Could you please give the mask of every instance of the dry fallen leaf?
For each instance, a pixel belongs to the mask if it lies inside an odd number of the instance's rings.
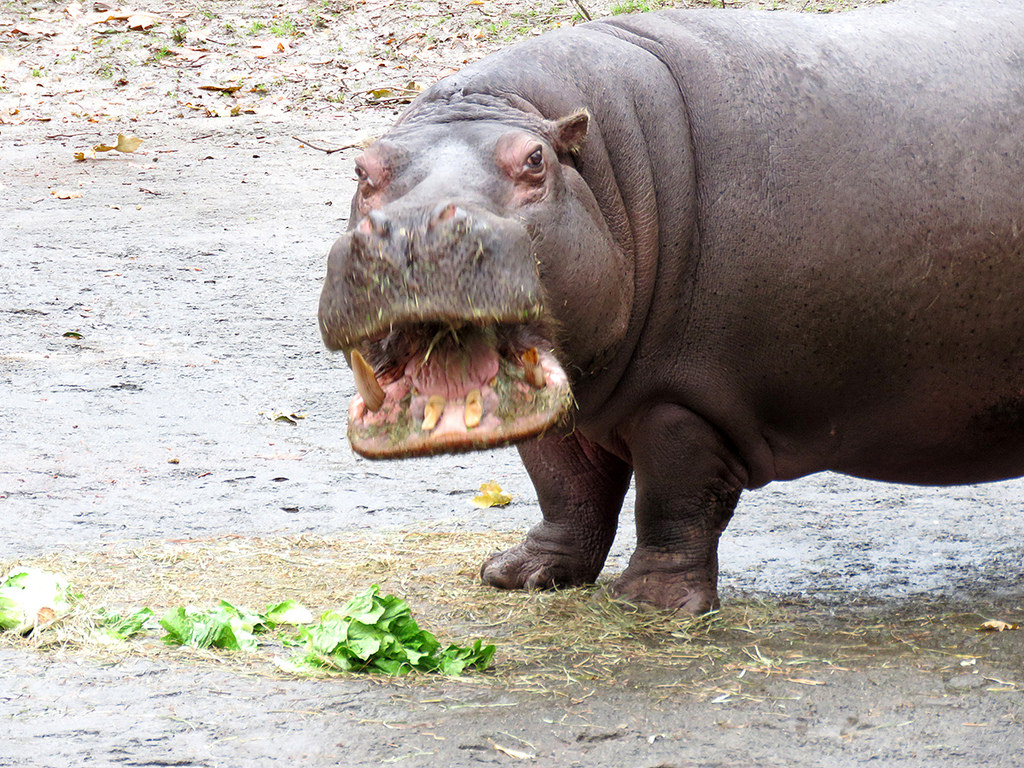
[[[207,117],[234,117],[244,113],[247,114],[252,114],[256,112],[252,107],[237,103],[233,105],[215,106],[202,106],[186,105],[196,109],[202,109],[204,113]]]
[[[990,620],[981,624],[979,628],[982,631],[1002,632],[1008,630],[1014,630],[1018,628],[1018,624],[1005,622],[1000,620]]]
[[[282,40],[271,39],[269,40],[257,40],[249,47],[256,58],[266,58],[275,55],[286,54],[290,52],[290,47],[287,42]]]
[[[76,17],[79,24],[86,26],[90,26],[106,22],[115,19],[114,15],[108,11],[99,11],[86,13]]]
[[[208,49],[192,48],[179,48],[174,47],[166,49],[172,54],[174,58],[163,58],[160,63],[169,66],[173,64],[179,64],[183,62],[195,63],[209,56],[212,52]]]
[[[81,191],[56,190],[52,190],[51,195],[61,200],[73,199],[81,197]]]
[[[534,754],[508,747],[502,745],[492,741],[492,744],[495,750],[515,759],[528,760],[535,760],[537,756]]]
[[[197,87],[202,90],[232,94],[241,89],[242,85],[228,85],[224,86],[218,85],[201,85]]]
[[[68,13],[84,25],[89,26],[110,21],[126,21],[129,29],[142,31],[147,30],[156,25],[167,21],[167,19],[148,12],[134,10],[127,8],[122,8],[115,10],[102,10],[80,15]]]
[[[105,152],[115,150],[124,153],[131,153],[136,151],[144,140],[134,136],[126,136],[123,134],[118,134],[118,139],[117,144],[113,146],[104,144],[100,144],[93,147],[94,152]]]
[[[166,20],[158,16],[144,12],[137,12],[127,17],[127,25],[130,30],[144,31],[149,29],[158,24],[162,23]]]
[[[297,412],[278,411],[261,411],[260,415],[269,420],[286,424],[296,426],[298,421],[306,418],[305,413]]]
[[[503,491],[497,482],[492,481],[481,484],[480,489],[480,493],[472,499],[472,503],[476,506],[484,508],[507,505],[513,498],[512,494]]]
[[[49,25],[28,23],[15,26],[10,31],[11,34],[21,35],[30,39],[38,39],[57,35],[59,30]]]

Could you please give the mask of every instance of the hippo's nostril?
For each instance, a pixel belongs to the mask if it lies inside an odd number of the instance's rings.
[[[438,224],[451,221],[463,221],[467,216],[465,210],[457,206],[453,203],[446,203],[437,206],[431,216],[429,225],[431,229]]]
[[[386,214],[378,210],[371,210],[360,224],[360,228],[368,234],[372,233],[378,237],[383,239],[389,237],[391,233],[391,223]]]

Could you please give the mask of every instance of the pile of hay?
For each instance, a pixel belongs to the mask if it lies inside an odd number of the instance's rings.
[[[0,642],[95,656],[141,655],[171,660],[210,661],[264,674],[279,674],[272,657],[289,655],[279,636],[295,631],[284,627],[263,642],[269,653],[247,654],[177,648],[162,644],[157,633],[113,645],[95,631],[100,606],[122,615],[149,606],[158,616],[174,605],[213,606],[221,599],[253,610],[291,598],[317,614],[338,607],[373,584],[408,601],[418,622],[445,643],[468,643],[478,638],[499,646],[492,671],[472,676],[481,683],[542,691],[609,684],[655,684],[689,688],[700,697],[739,695],[746,672],[807,681],[808,669],[829,673],[869,659],[924,649],[899,637],[901,623],[918,634],[925,626],[929,644],[941,643],[958,621],[933,615],[878,621],[850,615],[840,620],[820,607],[731,599],[721,611],[695,618],[626,606],[612,601],[597,587],[547,592],[505,592],[481,586],[478,565],[491,552],[514,545],[521,533],[402,529],[373,535],[327,538],[306,535],[256,539],[230,535],[211,539],[112,544],[95,551],[66,551],[0,565],[0,574],[17,564],[63,573],[84,597],[70,615],[26,640],[8,632]]]

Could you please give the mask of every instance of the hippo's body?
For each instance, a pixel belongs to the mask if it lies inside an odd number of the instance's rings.
[[[712,11],[663,12],[598,22],[549,34],[484,59],[429,89],[362,159],[350,233],[334,245],[321,304],[321,327],[329,347],[359,351],[386,385],[411,369],[396,351],[425,322],[435,335],[495,324],[501,360],[536,359],[552,394],[544,422],[477,441],[442,440],[432,447],[422,381],[413,377],[399,393],[426,441],[414,445],[384,428],[369,455],[397,455],[520,440],[520,452],[536,486],[544,518],[521,545],[484,563],[484,581],[509,588],[583,583],[597,578],[611,544],[630,474],[636,477],[638,547],[613,591],[628,599],[699,612],[716,602],[717,544],[742,490],[823,470],[897,482],[952,485],[1024,475],[1024,2],[929,0],[832,15]],[[409,310],[431,280],[407,231],[433,232],[452,221],[462,264],[430,289],[446,312]],[[389,290],[354,294],[387,261]],[[375,327],[352,319],[359,301],[381,307]],[[469,383],[444,402],[476,403]],[[357,396],[352,423],[372,417]],[[516,398],[533,402],[520,373]],[[518,275],[534,263],[539,286]],[[481,240],[506,226],[517,231],[490,241]],[[506,397],[496,373],[492,403]],[[453,340],[449,359],[470,353]],[[453,252],[445,239],[431,252]],[[379,411],[394,419],[390,398]],[[472,284],[487,269],[486,287]],[[508,286],[496,274],[517,274]]]

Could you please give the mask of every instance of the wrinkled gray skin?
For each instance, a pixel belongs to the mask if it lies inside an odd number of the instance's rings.
[[[672,11],[597,22],[549,34],[480,61],[423,94],[387,138],[408,158],[390,169],[390,182],[354,204],[353,226],[370,208],[464,202],[524,223],[533,240],[557,357],[571,377],[577,408],[562,431],[520,443],[520,454],[536,486],[544,518],[518,547],[492,556],[481,569],[484,582],[508,589],[580,584],[597,578],[615,534],[619,509],[632,473],[637,485],[637,550],[612,590],[625,599],[697,613],[717,604],[717,544],[742,490],[827,469],[887,481],[926,484],[978,483],[1024,474],[1024,129],[1024,6],[1019,2],[929,0],[832,15],[714,11]],[[515,180],[494,161],[497,137],[522,129],[544,143],[549,191],[541,201],[516,205]],[[579,156],[558,145],[556,121],[585,108],[591,117]]]

